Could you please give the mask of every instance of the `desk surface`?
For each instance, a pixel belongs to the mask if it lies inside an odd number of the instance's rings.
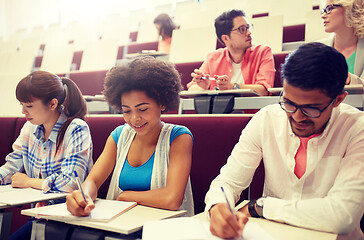
[[[105,96],[103,95],[94,95],[96,96],[88,95],[83,95],[84,99],[87,101],[106,101]]]
[[[203,96],[207,95],[211,96],[214,95],[234,95],[244,97],[255,96],[259,96],[259,95],[256,91],[249,89],[234,89],[232,90],[214,90],[188,91],[181,91],[179,95],[183,98],[192,98],[196,96]]]
[[[348,94],[363,94],[364,90],[363,85],[361,84],[354,84],[352,85],[345,85],[344,90],[348,92]],[[276,95],[280,95],[280,94],[283,89],[283,87],[278,87],[276,88],[268,88],[268,90],[271,94]]]
[[[69,193],[44,193],[40,190],[35,189],[31,188],[13,188],[9,185],[1,185],[0,188],[0,209],[14,206],[27,204],[36,203],[42,201],[54,200],[57,199],[66,197]]]
[[[70,224],[88,227],[109,231],[114,232],[125,234],[130,234],[137,231],[141,229],[145,222],[149,221],[153,221],[173,217],[182,216],[186,214],[186,210],[180,211],[172,211],[154,208],[145,206],[138,205],[108,222],[99,222],[82,220],[78,221],[73,221],[56,219],[52,219],[52,217],[47,217],[37,214],[40,212],[46,207],[29,209],[20,211],[22,214],[38,218],[47,219],[64,222]],[[53,206],[46,206],[51,207]]]
[[[131,53],[126,55],[126,58],[129,59],[130,59],[141,56],[151,56],[155,57],[164,56],[170,55],[168,53],[155,51],[156,50],[144,50],[138,53]]]
[[[333,240],[337,239],[337,235],[329,233],[312,230],[296,227],[289,225],[268,220],[264,219],[256,218],[249,218],[249,221],[256,223],[261,227],[269,234],[276,239],[283,240],[293,240],[291,239],[300,240],[310,240],[314,239],[327,240]],[[205,212],[194,216],[202,221],[208,221],[207,215]],[[249,201],[244,201],[234,209],[239,209],[245,205]]]

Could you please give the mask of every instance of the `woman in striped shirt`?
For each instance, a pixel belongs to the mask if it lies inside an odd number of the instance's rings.
[[[93,164],[92,157],[92,142],[89,127],[83,119],[87,112],[86,103],[76,84],[68,78],[61,78],[56,75],[42,71],[36,71],[22,79],[18,84],[16,90],[16,96],[22,107],[22,112],[27,120],[13,146],[13,152],[7,155],[5,164],[0,167],[0,184],[10,184],[14,187],[39,189],[45,192],[71,192],[76,189],[77,183],[72,176],[76,171],[81,180],[85,179]],[[22,231],[21,238],[26,239]]]

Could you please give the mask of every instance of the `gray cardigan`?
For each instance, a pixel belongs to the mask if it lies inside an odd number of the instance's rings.
[[[164,123],[157,143],[151,181],[151,189],[161,188],[166,186],[168,166],[169,162],[169,151],[170,147],[169,142],[171,132],[174,125],[166,123]],[[116,163],[108,191],[106,199],[114,200],[122,192],[119,187],[119,177],[126,158],[128,152],[135,135],[135,132],[127,123],[124,127],[117,144],[117,152]],[[191,183],[189,177],[186,188],[183,201],[179,209],[180,210],[187,210],[187,216],[194,216],[194,209],[192,192]]]

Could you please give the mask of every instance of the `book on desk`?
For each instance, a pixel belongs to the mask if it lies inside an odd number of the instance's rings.
[[[135,202],[128,202],[111,200],[97,199],[95,202],[95,208],[91,212],[89,216],[84,216],[80,217],[72,215],[67,209],[66,203],[63,203],[50,206],[43,207],[42,211],[37,212],[37,216],[40,217],[47,218],[51,220],[57,220],[86,221],[84,220],[90,221],[94,221],[107,222],[119,215],[129,210],[138,204]]]

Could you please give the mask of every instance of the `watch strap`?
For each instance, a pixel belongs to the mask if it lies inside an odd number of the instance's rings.
[[[260,218],[259,214],[257,213],[255,208],[256,200],[253,200],[249,202],[248,204],[248,208],[249,214],[252,216],[250,217]]]

